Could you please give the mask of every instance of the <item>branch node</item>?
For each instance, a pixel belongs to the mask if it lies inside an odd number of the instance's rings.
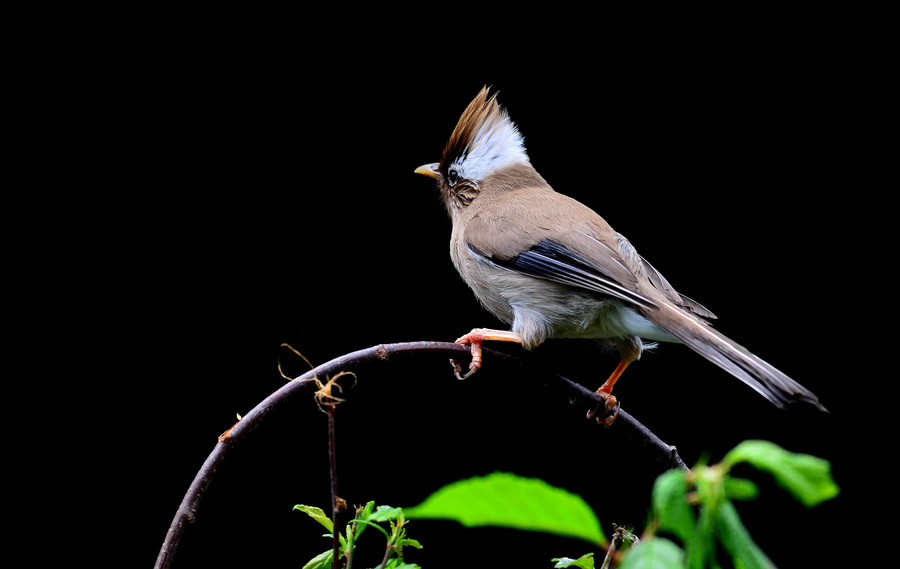
[[[220,435],[219,434],[218,441],[222,443],[229,439],[232,431],[242,420],[242,416],[239,414],[237,414],[238,421],[227,430]]]

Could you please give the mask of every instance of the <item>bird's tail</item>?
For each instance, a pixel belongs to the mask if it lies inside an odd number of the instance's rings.
[[[814,405],[823,411],[828,411],[819,401],[816,395],[768,363],[714,329],[706,323],[669,304],[663,304],[651,314],[645,314],[661,328],[695,351],[742,381],[777,406],[783,408],[792,403],[802,402]]]

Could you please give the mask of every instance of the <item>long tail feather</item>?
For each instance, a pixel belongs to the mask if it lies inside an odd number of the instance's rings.
[[[664,304],[659,309],[644,311],[645,315],[660,327],[692,349],[742,381],[778,407],[783,408],[792,403],[803,402],[813,405],[824,411],[828,411],[813,393],[771,365],[703,322],[668,304]]]

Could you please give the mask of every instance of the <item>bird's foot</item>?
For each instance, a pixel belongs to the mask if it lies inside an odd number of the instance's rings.
[[[459,360],[451,359],[450,362],[458,379],[463,380],[468,378],[480,369],[482,365],[482,345],[484,341],[504,341],[521,343],[520,337],[515,332],[476,328],[467,334],[457,339],[456,343],[465,345],[467,344],[471,345],[471,351],[472,359],[470,363],[468,372],[462,375],[462,367]]]
[[[483,336],[477,333],[477,329],[457,339],[456,343],[465,345],[466,344],[471,345],[471,354],[472,358],[469,366],[469,370],[462,376],[462,367],[460,361],[452,358],[450,362],[453,368],[455,376],[460,380],[466,379],[479,370],[482,364],[482,350]]]
[[[597,423],[602,425],[607,428],[612,425],[618,415],[620,408],[616,397],[599,389],[597,394],[604,399],[604,403],[597,406],[594,410],[587,412],[587,419],[596,418]],[[605,410],[600,416],[596,416],[601,407]]]
[[[630,363],[631,359],[622,359],[614,371],[603,385],[596,392],[604,401],[603,407],[605,412],[596,419],[598,423],[608,427],[613,423],[617,416],[620,408],[616,397],[611,394],[613,387],[621,375]],[[592,411],[588,412],[587,417],[589,419],[593,418],[601,408],[599,406]]]

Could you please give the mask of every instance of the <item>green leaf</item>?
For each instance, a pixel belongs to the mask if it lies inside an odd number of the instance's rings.
[[[333,560],[333,550],[329,550],[319,555],[318,555],[304,565],[302,569],[330,569],[333,565],[332,558]]]
[[[577,559],[573,559],[565,557],[561,558],[554,558],[550,561],[557,562],[554,566],[554,569],[559,568],[563,568],[576,567],[582,569],[594,569],[594,564],[593,553],[588,553]]]
[[[688,492],[688,484],[684,471],[676,469],[667,472],[657,477],[652,490],[652,505],[659,522],[659,529],[670,532],[679,537],[685,544],[690,538],[696,525],[694,511],[686,499]]]
[[[410,546],[418,549],[422,549],[422,545],[416,540],[407,538],[400,541],[399,545],[403,547]]]
[[[298,510],[306,513],[325,527],[328,531],[333,532],[333,527],[332,520],[327,516],[326,516],[321,508],[302,505],[295,505],[293,510]]]
[[[581,539],[595,544],[604,542],[599,521],[592,510],[581,497],[550,485],[539,479],[519,477],[513,474],[497,472],[483,477],[475,477],[455,482],[442,487],[417,506],[403,509],[405,516],[410,519],[447,519],[457,521],[466,527],[495,526],[542,532]]]
[[[632,547],[624,558],[618,569],[684,569],[684,552],[674,542],[660,537],[656,537],[644,540],[639,545]]]
[[[397,519],[402,512],[402,508],[397,508],[386,506],[379,506],[373,514],[368,518],[373,521],[382,522]]]
[[[362,509],[357,511],[357,520],[360,520],[364,523],[359,523],[355,524],[355,535],[353,538],[354,541],[359,539],[359,537],[363,532],[368,524],[367,522],[371,517],[374,506],[374,501],[369,501]],[[346,530],[349,537],[351,533],[351,525],[349,523]]]
[[[724,487],[726,496],[733,499],[744,500],[753,500],[758,496],[759,492],[757,485],[750,480],[729,476],[724,477]]]
[[[742,523],[736,510],[730,501],[723,501],[717,510],[716,525],[719,540],[732,558],[735,566],[747,569],[774,569],[774,565],[755,543]]]
[[[741,443],[727,454],[722,463],[729,469],[738,462],[747,462],[757,468],[771,473],[779,485],[788,491],[809,508],[837,496],[840,490],[831,475],[829,461],[807,454],[792,453],[771,442],[758,440],[749,440]]]

